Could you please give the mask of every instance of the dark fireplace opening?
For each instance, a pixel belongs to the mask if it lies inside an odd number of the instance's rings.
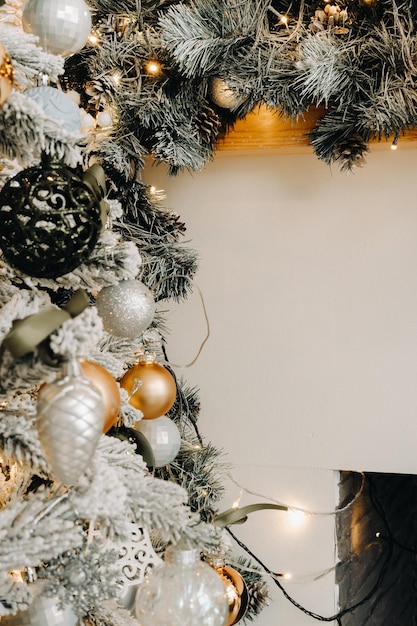
[[[339,621],[342,626],[417,626],[417,475],[366,473],[362,475],[354,472],[340,471],[339,494],[340,509],[352,501],[352,503],[336,516],[337,551],[340,562],[336,570],[336,582],[338,586],[340,610],[347,611]]]

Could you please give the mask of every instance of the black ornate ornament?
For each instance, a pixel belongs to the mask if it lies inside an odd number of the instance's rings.
[[[59,162],[44,156],[40,165],[23,170],[6,183],[0,193],[0,247],[8,264],[24,273],[34,277],[55,278],[73,270],[89,257],[99,237],[103,224],[101,200],[103,195],[100,185],[91,184],[91,177],[87,182],[82,179],[82,175]]]

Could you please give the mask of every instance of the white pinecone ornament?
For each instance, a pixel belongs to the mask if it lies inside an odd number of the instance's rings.
[[[74,485],[85,471],[91,460],[103,430],[105,408],[100,392],[84,375],[78,362],[72,359],[66,365],[63,375],[52,383],[45,384],[40,390],[38,395],[36,423],[40,442],[46,459],[50,467],[53,478],[66,485]]]

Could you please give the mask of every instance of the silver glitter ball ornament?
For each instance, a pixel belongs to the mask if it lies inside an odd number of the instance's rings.
[[[111,334],[118,337],[133,338],[139,335],[148,328],[152,321],[155,313],[155,302],[152,293],[144,284],[136,280],[132,279],[122,281],[118,284],[103,288],[99,293],[96,300],[96,306],[99,314],[102,320],[104,329]]]
[[[105,411],[101,394],[98,390],[83,374],[78,362],[72,361],[67,365],[67,370],[62,377],[52,383],[46,384],[38,392],[36,424],[41,445],[46,459],[50,467],[54,479],[67,485],[75,484],[88,467],[94,453],[103,429]]]

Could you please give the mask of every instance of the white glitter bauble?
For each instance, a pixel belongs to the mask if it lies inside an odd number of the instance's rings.
[[[154,467],[162,467],[172,462],[178,454],[181,443],[181,436],[177,426],[171,419],[165,415],[151,420],[142,420],[135,425],[135,429],[141,432],[147,439],[152,449],[154,456]]]
[[[70,362],[64,376],[51,383],[43,385],[38,394],[36,424],[41,445],[54,479],[66,485],[74,485],[85,471],[90,463],[103,430],[105,411],[101,393],[83,373],[78,363]]]
[[[37,103],[42,109],[46,116],[60,123],[67,132],[81,133],[81,121],[80,110],[73,100],[63,92],[57,88],[46,86],[40,86],[26,91],[25,95],[29,97]]]
[[[115,336],[127,338],[132,338],[136,337],[149,327],[153,319],[155,312],[155,302],[152,293],[144,284],[136,280],[132,279],[122,281],[118,284],[103,288],[99,293],[96,300],[96,305],[99,314],[103,322],[103,326],[106,331]]]
[[[49,53],[67,57],[77,52],[83,48],[89,36],[92,24],[90,11],[84,0],[27,0],[23,10],[22,19],[24,31],[39,36],[39,43]]]

